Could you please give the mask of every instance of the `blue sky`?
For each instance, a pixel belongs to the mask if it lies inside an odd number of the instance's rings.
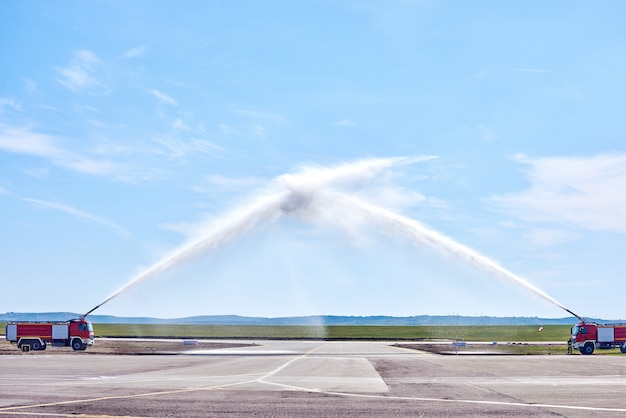
[[[340,191],[424,224],[506,267],[580,315],[624,319],[626,219],[626,140],[622,114],[626,100],[625,3],[617,1],[503,1],[185,1],[86,1],[42,2],[25,0],[0,3],[0,275],[3,287],[0,311],[87,311],[143,271],[212,228],[220,228],[231,214],[285,183],[285,174],[328,168],[394,157],[415,158],[412,164],[391,164],[347,184],[315,185],[323,192]],[[519,287],[493,277],[453,257],[382,231],[376,222],[362,222],[350,207],[326,198],[305,214],[287,214],[225,241],[114,298],[96,312],[102,314],[171,317],[202,314],[235,314],[256,316],[444,314],[563,317],[563,310]]]

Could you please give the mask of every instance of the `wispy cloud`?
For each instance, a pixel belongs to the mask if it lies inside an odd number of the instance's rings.
[[[84,219],[104,226],[110,229],[119,235],[126,238],[131,237],[131,234],[123,228],[115,223],[76,208],[58,203],[36,199],[28,198],[24,198],[24,200],[39,206],[56,210],[67,213],[76,217]]]
[[[6,98],[0,97],[0,114],[3,113],[4,108],[7,107],[13,108],[15,110],[21,110],[21,106],[15,99],[11,98]]]
[[[18,128],[6,126],[0,124],[0,150],[21,154],[31,155],[41,157],[50,160],[53,164],[61,166],[71,170],[94,175],[107,175],[115,172],[117,167],[113,163],[106,161],[99,161],[91,159],[71,151],[66,150],[58,146],[54,137],[44,134],[34,132],[27,128]]]
[[[342,120],[337,122],[333,125],[337,126],[346,127],[351,127],[355,125],[351,120]]]
[[[56,80],[61,84],[67,88],[74,91],[84,91],[101,85],[97,77],[98,68],[103,64],[94,52],[87,50],[79,50],[74,52],[73,57],[68,66],[55,68],[59,76]]]
[[[120,59],[127,59],[140,57],[144,55],[145,51],[145,47],[136,47],[128,50],[123,53],[120,57]]]
[[[35,133],[27,129],[23,129],[1,126],[0,124],[0,148],[10,152],[28,154],[55,158],[64,152],[55,146],[53,138],[47,135]]]
[[[144,166],[145,159],[164,157],[168,159],[183,158],[195,154],[214,155],[223,151],[223,148],[202,137],[203,133],[190,128],[181,121],[174,121],[171,132],[152,138],[149,142],[135,141],[110,141],[102,137],[82,151],[69,138],[62,138],[33,131],[31,127],[16,127],[0,123],[0,152],[7,152],[38,157],[50,163],[48,165],[86,174],[109,177],[121,181],[142,181],[150,179],[165,171],[151,163],[150,167]],[[26,169],[23,171],[36,177],[46,177],[50,170],[49,166]],[[101,127],[101,123],[88,119],[87,122]],[[68,144],[74,144],[71,150]]]
[[[530,222],[556,223],[573,225],[583,229],[609,231],[626,233],[626,219],[623,215],[623,211],[626,206],[626,164],[626,154],[605,154],[588,157],[557,157],[532,159],[522,155],[515,156],[517,160],[529,167],[528,178],[531,184],[529,188],[523,191],[493,197],[488,200],[515,216]]]
[[[197,153],[212,155],[222,150],[221,147],[209,141],[195,138],[187,139],[183,139],[170,135],[165,135],[154,138],[153,141],[159,146],[153,150],[153,154],[162,155],[172,158],[184,157],[190,154]]]
[[[189,126],[179,118],[176,118],[172,124],[172,128],[176,131],[189,131],[191,130]]]
[[[173,98],[170,96],[155,89],[149,89],[148,92],[152,94],[154,96],[161,102],[168,105],[174,106],[178,106],[178,102]]]

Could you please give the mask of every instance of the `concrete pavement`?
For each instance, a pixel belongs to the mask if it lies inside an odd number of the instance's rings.
[[[170,416],[198,417],[227,415],[236,416],[479,416],[623,416],[626,412],[626,356],[441,356],[397,347],[387,342],[256,341],[257,346],[204,350],[200,344],[197,350],[179,355],[108,355],[77,353],[51,355],[44,352],[0,356],[0,415],[31,416]]]

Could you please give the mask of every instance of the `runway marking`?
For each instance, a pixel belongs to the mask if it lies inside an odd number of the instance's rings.
[[[326,391],[321,391],[321,393],[332,395],[352,397],[360,397],[382,399],[407,400],[419,401],[436,402],[462,403],[469,404],[482,404],[487,405],[512,406],[542,408],[548,408],[591,411],[616,412],[626,412],[626,408],[593,407],[589,406],[575,406],[569,405],[530,403],[514,402],[492,401],[488,401],[465,399],[424,398],[416,397],[390,396],[336,392]]]
[[[126,415],[122,416],[102,415],[92,414],[77,414],[55,413],[27,412],[11,412],[10,415],[30,416],[53,417],[78,418],[148,418],[150,417],[134,416],[130,416]]]
[[[37,408],[52,406],[66,405],[84,403],[90,403],[100,401],[126,399],[172,394],[185,393],[197,391],[221,389],[222,388],[233,386],[242,385],[255,382],[257,380],[249,380],[249,381],[218,385],[205,387],[191,388],[167,391],[151,392],[142,393],[130,395],[117,395],[113,396],[71,400],[47,403],[28,405],[6,407],[0,408],[0,415],[5,414],[14,414],[14,410]]]
[[[284,369],[294,362],[308,356],[322,347],[321,345],[304,354],[285,363],[266,375],[255,380],[258,382],[293,390],[311,392],[337,396],[350,397],[356,397],[376,399],[433,402],[440,402],[489,405],[506,406],[514,406],[534,408],[546,408],[606,412],[626,412],[626,408],[618,408],[564,405],[552,404],[540,404],[516,402],[494,401],[463,399],[428,398],[416,397],[394,396],[329,391],[312,388],[301,387],[287,384],[266,381],[265,379],[275,374]]]
[[[35,413],[23,412],[15,412],[19,410],[55,406],[76,404],[83,403],[90,403],[100,401],[125,399],[172,394],[185,393],[197,391],[207,391],[259,382],[260,383],[269,383],[262,380],[277,373],[287,367],[294,362],[298,360],[306,357],[323,346],[320,345],[302,355],[292,359],[273,370],[256,379],[249,380],[227,384],[203,387],[189,388],[169,391],[151,392],[129,395],[121,395],[83,399],[79,399],[40,404],[27,405],[7,407],[0,408],[0,415],[9,414],[32,415]],[[51,416],[75,416],[77,415],[59,414],[54,414]]]
[[[501,406],[514,406],[536,408],[546,408],[606,412],[626,412],[626,408],[593,407],[591,406],[575,406],[567,405],[513,402],[460,399],[430,398],[399,396],[393,396],[369,394],[365,394],[342,392],[328,391],[312,388],[308,388],[273,382],[262,382],[264,383],[281,387],[293,390],[319,393],[329,395],[348,397],[355,397],[388,400],[421,401],[422,402],[439,402],[452,403],[475,404]]]
[[[262,376],[255,380],[256,382],[265,383],[265,379],[270,377],[276,374],[290,365],[296,361],[300,360],[308,356],[314,352],[320,349],[323,345],[319,345],[302,355],[292,359],[283,364],[272,371]]]
[[[0,414],[51,416],[74,417],[81,415],[57,413],[21,412],[16,410],[83,403],[110,400],[125,399],[200,391],[216,390],[224,388],[258,382],[293,390],[324,394],[345,397],[356,397],[373,399],[452,403],[503,406],[511,406],[533,408],[545,408],[605,412],[626,412],[626,408],[618,408],[549,404],[495,401],[463,399],[432,398],[362,394],[344,392],[326,391],[313,388],[308,388],[272,382],[268,382],[261,380],[276,373],[294,361],[306,356],[306,354],[284,364],[261,378],[247,381],[206,387],[182,389],[173,391],[151,392],[139,394],[114,396],[75,400],[0,408]],[[82,415],[84,417],[108,417],[108,415]]]

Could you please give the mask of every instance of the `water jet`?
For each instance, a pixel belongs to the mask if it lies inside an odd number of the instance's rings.
[[[335,185],[348,183],[371,178],[385,168],[399,164],[406,164],[430,159],[434,157],[420,157],[412,159],[404,158],[375,159],[365,160],[332,168],[307,168],[298,173],[279,176],[267,191],[250,200],[247,204],[231,212],[220,218],[198,238],[183,245],[132,278],[123,286],[86,313],[83,318],[129,289],[159,274],[235,239],[252,230],[272,224],[286,214],[304,218],[321,208],[339,205],[343,211],[361,214],[368,222],[375,224],[389,234],[407,237],[416,245],[426,245],[453,256],[457,259],[491,275],[513,283],[529,291],[560,308],[582,321],[585,320],[540,289],[490,259],[444,235],[423,225],[417,221],[364,201],[350,194],[335,190]]]

